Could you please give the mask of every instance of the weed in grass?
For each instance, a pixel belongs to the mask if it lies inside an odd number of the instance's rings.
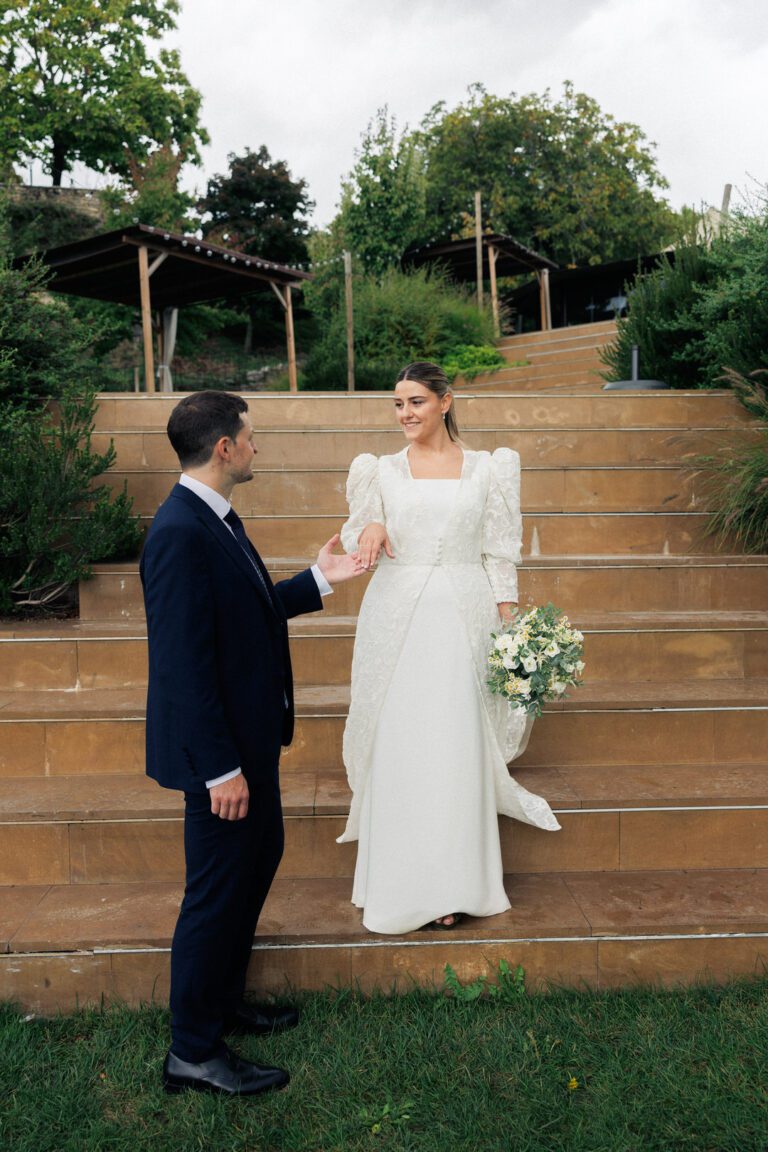
[[[513,971],[506,960],[500,959],[495,983],[491,982],[487,976],[481,976],[470,982],[462,984],[452,966],[446,962],[444,969],[445,986],[456,1000],[467,1002],[472,1002],[484,995],[488,998],[502,1000],[515,1000],[525,993],[525,975],[523,967],[518,964]]]

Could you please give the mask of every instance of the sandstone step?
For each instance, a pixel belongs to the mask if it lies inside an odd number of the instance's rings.
[[[768,806],[768,765],[765,760],[752,762],[716,763],[629,763],[606,766],[579,764],[532,768],[514,763],[515,778],[529,790],[540,789],[556,812],[578,812],[582,810],[696,810],[704,808],[743,808]],[[86,775],[28,778],[21,790],[16,779],[0,779],[0,825],[92,822],[161,821],[178,819],[184,811],[181,793],[160,787],[143,774],[120,775]],[[283,810],[287,818],[317,816],[343,816],[349,813],[350,793],[344,770],[307,770],[284,773],[281,784]]]
[[[568,370],[578,367],[594,368],[605,368],[600,356],[600,350],[613,343],[609,338],[596,343],[583,340],[545,345],[537,344],[499,346],[499,350],[506,362],[501,368],[508,367],[510,369],[547,366],[561,366]]]
[[[584,343],[597,344],[610,341],[616,337],[617,327],[615,320],[606,320],[592,323],[532,332],[518,333],[502,336],[497,342],[497,346],[500,350],[529,346],[542,349],[555,348],[559,346],[574,347]]]
[[[580,764],[599,765],[654,762],[707,763],[759,762],[768,738],[768,682],[764,679],[738,680],[700,680],[681,682],[653,681],[635,683],[585,682],[568,700],[550,705],[534,728],[530,743],[518,765],[528,767]],[[144,689],[97,689],[77,692],[0,692],[0,778],[139,773],[144,772]],[[348,704],[348,689],[340,685],[298,687],[296,734],[282,761],[285,771],[338,770],[341,740]]]
[[[666,392],[600,393],[586,392],[583,396],[515,395],[505,391],[496,394],[486,390],[476,396],[469,392],[456,393],[457,419],[462,430],[524,426],[539,412],[534,424],[605,427],[689,427],[694,425],[717,426],[751,422],[751,417],[730,392],[670,391]],[[385,393],[273,393],[245,394],[254,428],[332,429],[347,428],[389,429],[395,423],[392,394]],[[97,432],[165,430],[168,416],[182,395],[157,393],[152,395],[104,393],[100,395],[95,425]]]
[[[574,554],[607,555],[682,555],[693,551],[710,555],[717,551],[717,541],[705,533],[707,514],[702,512],[655,512],[651,513],[531,513],[523,519],[523,554],[541,557]],[[314,556],[342,526],[343,515],[311,515],[253,516],[243,518],[246,532],[263,555],[284,555],[293,551]],[[141,524],[147,528],[152,517],[141,517]]]
[[[673,465],[655,466],[646,465],[639,467],[569,468],[534,467],[522,469],[522,513],[563,511],[631,512],[665,510],[706,510],[709,502],[708,488],[701,478],[685,474]],[[348,473],[346,469],[269,469],[257,468],[252,483],[239,485],[233,494],[233,503],[240,515],[286,515],[299,512],[332,514],[347,517],[348,507],[345,493]],[[127,470],[115,469],[104,476],[106,484],[119,492],[127,482],[135,513],[153,514],[178,480],[178,469]]]
[[[277,880],[259,923],[249,975],[249,988],[282,994],[287,982],[302,989],[355,986],[368,990],[410,986],[412,982],[441,985],[448,962],[463,981],[494,972],[500,960],[523,966],[530,989],[549,984],[601,988],[653,983],[674,985],[702,979],[719,980],[761,972],[767,958],[768,876],[764,869],[520,875],[504,877],[512,909],[488,920],[466,918],[452,933],[421,931],[406,937],[380,937],[364,931],[359,911],[350,904],[348,879]],[[182,891],[178,883],[146,882],[120,885],[36,886],[0,889],[1,946],[0,975],[5,997],[21,1004],[27,1011],[48,1014],[106,1000],[134,1004],[167,1000],[170,941]]]
[[[649,611],[728,610],[752,611],[765,609],[768,580],[768,557],[719,554],[707,556],[553,556],[542,558],[526,557],[519,570],[521,603],[526,605],[553,602],[564,611],[625,611],[643,608]],[[81,621],[128,621],[143,617],[143,604],[137,563],[95,565],[92,578],[80,583],[79,594]],[[368,576],[338,587],[332,597],[324,601],[324,615],[355,615],[368,582]],[[267,562],[274,579],[285,578],[308,566],[310,559],[274,559]]]
[[[667,678],[696,679],[768,677],[768,613],[709,612],[705,613],[648,612],[644,613],[574,613],[570,619],[584,632],[589,681],[614,680],[631,670],[633,682]],[[42,627],[37,623],[0,627],[0,691],[105,689],[143,687],[147,684],[146,628],[140,619],[137,624],[66,621]],[[313,615],[290,622],[294,676],[296,684],[348,684],[356,623],[355,617]]]
[[[747,423],[732,427],[680,429],[674,426],[655,428],[600,428],[555,426],[548,428],[543,424],[538,428],[491,429],[463,432],[464,441],[470,449],[492,451],[499,447],[514,447],[520,454],[524,468],[583,468],[679,465],[693,454],[707,454],[721,446],[736,443],[760,433]],[[399,452],[404,444],[401,429],[369,430],[353,428],[312,430],[270,429],[258,431],[256,469],[293,470],[299,461],[303,469],[348,469],[355,456],[365,452],[381,455]],[[178,477],[178,465],[164,431],[94,434],[93,447],[104,452],[112,438],[116,447],[118,470],[166,470]]]
[[[464,390],[474,389],[478,384],[497,383],[502,391],[518,382],[521,390],[528,391],[538,383],[540,391],[548,392],[550,388],[568,384],[582,384],[586,386],[594,383],[600,386],[605,382],[599,375],[602,366],[597,356],[590,354],[565,355],[508,362],[488,372],[480,373],[471,380],[456,386]]]
[[[530,393],[545,393],[566,398],[580,394],[601,394],[605,381],[600,375],[600,366],[584,362],[582,366],[534,365],[512,365],[481,373],[464,383],[462,378],[454,382],[456,387],[471,388],[479,394],[489,391],[524,396]]]
[[[499,369],[499,373],[494,372],[482,373],[472,379],[471,385],[479,394],[485,390],[501,393],[507,392],[516,396],[545,391],[552,396],[568,398],[572,395],[587,393],[601,394],[605,382],[599,375],[599,368],[569,371],[553,368],[545,372],[542,368],[531,375],[529,369],[523,367],[506,369]]]
[[[527,873],[705,868],[768,867],[768,790],[764,763],[732,765],[728,774],[720,766],[697,766],[698,779],[691,766],[628,766],[608,772],[582,768],[569,771],[518,770],[521,783],[548,797],[563,827],[555,836],[502,818],[501,834],[504,871]],[[180,882],[184,874],[182,809],[179,796],[142,778],[89,776],[37,781],[20,802],[13,781],[0,781],[0,884],[71,884],[139,882],[148,878]],[[305,773],[298,782],[285,773],[286,846],[279,877],[353,877],[356,851],[354,844],[336,844],[345,824],[349,795],[342,776]],[[588,808],[585,795],[603,790],[603,800]],[[341,812],[316,811],[319,794],[322,808],[336,806]],[[691,791],[697,794],[686,802],[682,797]]]

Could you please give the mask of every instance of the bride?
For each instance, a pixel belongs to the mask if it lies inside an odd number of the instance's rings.
[[[519,454],[505,447],[491,453],[467,450],[461,445],[447,377],[437,365],[419,360],[400,371],[394,393],[395,411],[408,443],[399,453],[378,458],[365,453],[353,460],[346,488],[350,514],[341,532],[345,551],[358,552],[366,569],[378,565],[361,605],[352,666],[351,704],[344,736],[344,760],[353,794],[349,820],[340,841],[359,840],[352,901],[364,910],[363,923],[370,931],[399,934],[424,926],[452,928],[464,913],[479,917],[497,914],[511,907],[504,888],[497,812],[550,831],[560,828],[546,801],[526,791],[509,775],[506,764],[524,750],[533,719],[488,691],[486,663],[491,634],[515,607],[522,532],[519,497]]]

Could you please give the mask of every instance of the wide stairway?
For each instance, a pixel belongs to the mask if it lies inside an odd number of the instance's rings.
[[[565,702],[547,708],[514,772],[523,784],[550,799],[563,831],[549,834],[501,818],[510,912],[487,920],[467,919],[453,933],[420,931],[402,939],[369,935],[349,901],[355,848],[336,844],[349,798],[340,757],[355,620],[365,580],[340,587],[320,613],[291,624],[299,700],[296,740],[282,760],[288,847],[255,942],[250,982],[262,990],[358,983],[365,988],[439,979],[448,961],[463,979],[494,968],[500,959],[523,964],[528,980],[606,987],[648,981],[671,983],[760,971],[768,954],[768,611],[768,558],[718,554],[702,530],[705,514],[695,484],[679,470],[681,457],[727,437],[750,435],[745,413],[727,393],[601,393],[597,382],[564,392],[567,366],[549,389],[504,391],[488,384],[457,397],[459,422],[470,448],[516,447],[523,460],[524,553],[520,597],[525,604],[554,601],[586,632],[586,683]],[[65,1010],[104,997],[133,1002],[167,996],[169,946],[183,878],[181,802],[143,777],[143,715],[146,681],[146,640],[137,564],[102,565],[81,590],[81,620],[2,626],[0,646],[0,994],[35,1011]],[[255,481],[236,490],[236,505],[276,578],[304,567],[343,521],[345,472],[357,452],[396,452],[403,442],[386,395],[260,395],[247,397],[258,436]],[[178,474],[163,428],[176,397],[110,396],[101,399],[95,443],[116,442],[115,486],[125,480],[147,522]]]
[[[601,388],[603,381],[599,374],[605,367],[600,358],[600,350],[616,336],[615,321],[602,321],[596,323],[543,332],[528,333],[504,337],[496,345],[507,363],[494,372],[479,375],[471,381],[472,389],[519,392],[523,391],[569,393]]]

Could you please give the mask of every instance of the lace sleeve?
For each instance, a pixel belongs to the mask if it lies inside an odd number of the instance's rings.
[[[363,454],[356,457],[351,464],[346,487],[346,496],[350,511],[349,517],[341,529],[341,538],[342,546],[347,553],[353,553],[357,550],[359,537],[364,528],[371,522],[384,523],[384,514],[379,484],[378,459],[371,454]]]
[[[490,482],[483,517],[483,563],[497,603],[518,600],[516,565],[520,563],[522,539],[522,520],[520,508],[520,459],[518,453],[508,448],[499,448],[492,454]]]

